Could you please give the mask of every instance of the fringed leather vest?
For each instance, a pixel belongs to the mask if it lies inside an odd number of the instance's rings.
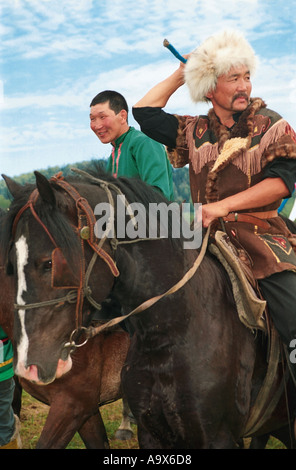
[[[262,180],[263,170],[267,163],[278,157],[287,158],[296,158],[296,135],[290,125],[276,113],[266,108],[265,104],[259,97],[251,100],[250,105],[239,117],[238,121],[230,130],[221,123],[212,108],[206,116],[176,116],[179,122],[179,126],[176,150],[167,149],[170,160],[174,167],[182,167],[189,163],[189,171],[192,201],[204,204],[220,200],[242,191],[256,184]],[[296,269],[296,256],[287,238],[290,234],[286,226],[278,216],[267,220],[269,226],[268,230],[250,223],[240,222],[227,223],[227,232],[234,242],[243,246],[250,255],[254,276],[259,279],[287,269]],[[280,206],[280,200],[266,206],[258,207],[245,212],[258,212],[275,210]]]

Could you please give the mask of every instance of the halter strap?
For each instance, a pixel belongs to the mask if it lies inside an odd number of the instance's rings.
[[[93,250],[94,254],[90,266],[93,266],[98,255],[108,266],[113,276],[118,277],[119,271],[113,258],[98,244],[98,240],[95,236],[94,231],[94,227],[96,220],[93,212],[86,199],[81,196],[76,189],[64,180],[61,172],[51,178],[50,181],[53,181],[68,193],[74,201],[77,209],[78,223],[77,231],[80,239],[82,252],[83,256],[80,259],[80,280],[76,295],[74,291],[69,292],[67,296],[49,301],[35,303],[24,305],[15,305],[15,308],[22,309],[34,308],[46,305],[52,305],[58,303],[62,303],[66,301],[72,301],[76,298],[76,329],[80,328],[82,324],[82,313],[84,297],[87,297],[91,304],[95,304],[99,309],[99,305],[91,297],[87,283],[90,275],[90,269],[86,273],[84,250],[84,242],[86,241]],[[51,234],[36,212],[34,206],[39,196],[39,192],[36,187],[31,194],[27,202],[18,212],[14,220],[12,230],[12,235],[14,240],[19,221],[24,212],[29,208],[32,214],[49,237],[55,247],[58,248],[58,246]],[[83,230],[87,227],[87,237]]]
[[[80,195],[77,190],[66,181],[64,179],[61,172],[51,178],[50,180],[53,181],[65,190],[72,198],[75,202],[78,212],[78,228],[81,238],[86,239],[88,243],[91,247],[106,263],[109,267],[114,277],[119,277],[119,271],[112,257],[104,250],[98,245],[98,239],[95,237],[94,228],[96,221],[93,211],[90,206],[87,200]],[[84,238],[82,230],[87,225],[89,229],[87,232],[87,238]],[[87,224],[84,223],[84,218],[86,217]]]
[[[41,220],[34,208],[34,205],[38,199],[39,193],[37,189],[35,189],[31,194],[26,204],[20,209],[15,218],[13,223],[12,230],[12,236],[14,240],[16,232],[16,231],[19,220],[23,213],[29,208],[34,217],[42,227],[51,240],[55,247],[57,247],[57,245],[54,239],[47,228]]]

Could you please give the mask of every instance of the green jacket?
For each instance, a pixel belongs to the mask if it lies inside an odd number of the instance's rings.
[[[171,166],[168,160],[164,146],[148,137],[142,132],[130,127],[128,131],[117,139],[113,148],[112,153],[107,162],[107,171],[111,172],[114,177],[124,176],[129,177],[136,177],[146,182],[146,183],[159,189],[170,202],[174,200],[172,172]]]
[[[13,367],[13,348],[11,342],[4,331],[0,325],[0,382],[12,378],[14,374]]]

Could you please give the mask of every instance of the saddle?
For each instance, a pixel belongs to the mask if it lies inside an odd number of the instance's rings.
[[[216,230],[213,242],[209,246],[209,251],[220,261],[227,273],[231,282],[234,297],[236,304],[239,317],[242,323],[247,327],[253,330],[261,329],[266,334],[268,330],[266,319],[266,301],[262,298],[251,270],[246,262],[247,256],[243,251],[239,251],[231,242],[228,236],[225,232]]]

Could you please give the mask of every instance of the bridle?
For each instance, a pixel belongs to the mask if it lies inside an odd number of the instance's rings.
[[[95,237],[94,228],[96,221],[94,214],[88,202],[85,198],[81,197],[77,190],[65,180],[61,172],[50,179],[67,192],[74,201],[77,209],[78,223],[76,229],[81,245],[83,255],[80,261],[80,277],[79,284],[75,290],[71,290],[63,297],[45,301],[22,305],[16,304],[14,306],[16,310],[38,308],[44,306],[57,305],[61,305],[66,302],[71,303],[76,303],[76,326],[70,336],[69,342],[64,344],[64,348],[68,347],[72,350],[84,345],[89,339],[106,329],[114,326],[128,318],[149,308],[161,299],[174,293],[186,284],[194,275],[202,261],[206,252],[211,226],[209,226],[203,241],[201,249],[191,268],[185,274],[182,279],[164,293],[149,299],[124,316],[117,317],[97,327],[87,327],[82,326],[82,316],[83,302],[85,297],[95,308],[100,309],[101,305],[94,300],[91,295],[91,290],[88,283],[91,272],[98,256],[106,263],[115,278],[119,276],[119,271],[114,260],[102,247],[107,237],[109,232],[113,227],[113,219],[108,221],[105,235],[100,241]],[[36,212],[34,207],[39,195],[38,189],[35,189],[31,194],[27,202],[19,211],[14,220],[12,231],[13,238],[15,236],[17,225],[21,216],[25,210],[30,209],[34,217],[47,234],[57,250],[58,248],[57,244],[47,228],[43,223]],[[113,197],[111,193],[111,188],[123,197],[123,194],[117,186],[113,184],[92,176],[82,170],[72,168],[73,171],[86,177],[100,186],[107,194],[109,202],[114,207]],[[154,240],[160,240],[160,238],[141,238],[133,240],[123,241],[118,241],[115,237],[109,241],[112,249],[115,250],[119,244],[134,243],[141,241]],[[84,245],[86,241],[93,251],[92,258],[86,271],[86,266],[84,254]],[[80,344],[76,344],[73,338],[76,333],[81,331],[85,332],[86,340]],[[127,211],[134,224],[134,214],[129,212],[130,204],[124,199]]]
[[[49,179],[66,191],[69,196],[74,200],[77,212],[78,225],[74,228],[78,235],[80,242],[82,254],[79,260],[79,282],[75,290],[70,290],[65,296],[50,300],[22,305],[18,304],[14,304],[15,310],[36,308],[54,305],[61,305],[66,302],[72,303],[76,303],[75,321],[76,325],[75,332],[82,328],[82,318],[83,302],[85,297],[94,306],[99,310],[101,306],[91,296],[91,289],[88,284],[89,278],[94,265],[98,256],[106,263],[112,274],[115,278],[119,276],[119,271],[114,260],[102,247],[106,238],[99,240],[95,237],[94,228],[96,221],[94,214],[87,200],[81,196],[77,190],[65,180],[61,172]],[[12,230],[12,237],[15,238],[17,226],[22,215],[28,208],[36,220],[41,226],[50,239],[56,249],[60,249],[49,231],[36,212],[34,207],[39,195],[37,187],[31,194],[27,202],[18,212],[14,220]],[[93,249],[93,255],[87,269],[85,259],[85,242]]]

